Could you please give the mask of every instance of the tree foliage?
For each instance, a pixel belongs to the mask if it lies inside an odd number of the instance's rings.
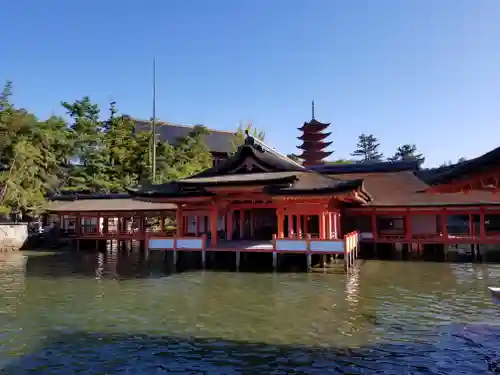
[[[298,155],[294,153],[290,153],[290,154],[285,155],[290,159],[296,162],[297,163],[302,164],[303,162],[303,161]]]
[[[246,126],[240,123],[235,134],[233,144],[234,152],[241,145],[244,143],[247,133],[257,139],[263,141],[265,140],[265,132],[261,131],[254,127],[252,123],[248,122]]]
[[[454,163],[450,160],[447,161],[441,164],[439,167],[449,167],[456,164],[460,164],[465,162],[468,160],[464,157],[459,157],[456,163]]]
[[[51,194],[77,192],[100,193],[124,192],[128,188],[149,182],[152,173],[150,152],[153,140],[149,132],[140,132],[136,134],[135,121],[128,116],[120,114],[114,102],[110,103],[109,114],[103,117],[100,108],[87,97],[71,102],[61,102],[68,115],[69,122],[59,117],[54,117],[41,121],[24,109],[16,108],[12,101],[12,84],[8,81],[0,95],[0,213],[18,212],[22,214],[32,214],[43,210],[46,203],[46,197]],[[197,126],[185,137],[173,144],[157,141],[157,182],[164,182],[189,176],[211,166],[211,155],[204,142],[203,138],[207,131],[204,127]]]
[[[419,165],[423,164],[425,160],[424,155],[418,152],[415,144],[404,144],[398,147],[396,153],[391,157],[387,159],[390,161],[395,161],[414,160],[418,161]]]
[[[355,164],[356,162],[355,160],[343,159],[339,159],[331,161],[326,161],[325,164],[335,165],[336,164]]]
[[[378,161],[382,161],[383,157],[383,154],[379,152],[380,144],[377,138],[371,134],[367,135],[363,133],[358,137],[358,141],[356,150],[350,156],[361,157],[362,162]]]

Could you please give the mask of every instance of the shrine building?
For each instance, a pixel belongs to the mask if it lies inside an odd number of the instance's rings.
[[[69,198],[54,197],[48,210],[62,230],[70,230],[78,241],[140,240],[146,250],[171,252],[175,257],[180,252],[198,252],[204,265],[208,254],[218,252],[234,252],[236,267],[239,267],[241,254],[268,253],[272,255],[272,265],[276,267],[280,255],[301,254],[305,256],[307,267],[324,266],[334,259],[342,259],[347,270],[352,267],[360,251],[367,254],[404,254],[410,258],[447,251],[463,246],[471,248],[480,259],[490,249],[500,248],[500,196],[495,193],[499,188],[500,148],[474,159],[450,167],[433,170],[421,170],[415,161],[342,164],[324,164],[321,159],[325,156],[324,126],[315,119],[303,126],[303,157],[310,159],[303,166],[249,135],[236,152],[207,170],[185,179],[132,190],[129,195],[111,196],[76,196]],[[322,143],[315,146],[314,141]]]

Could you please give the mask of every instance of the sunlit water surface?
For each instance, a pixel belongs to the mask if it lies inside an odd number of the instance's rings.
[[[299,374],[473,374],[500,373],[500,306],[492,305],[487,285],[500,285],[500,266],[414,262],[367,262],[350,275],[297,274],[289,273],[250,273],[195,271],[169,275],[164,272],[164,262],[158,257],[145,261],[135,254],[128,255],[27,253],[0,256],[0,373],[17,374]]]

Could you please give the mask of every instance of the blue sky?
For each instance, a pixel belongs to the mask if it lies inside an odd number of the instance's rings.
[[[383,152],[389,157],[401,143],[415,143],[427,158],[426,166],[431,166],[463,156],[474,157],[499,145],[500,113],[500,1],[496,0],[144,0],[88,0],[84,2],[47,0],[5,1],[0,7],[0,22],[3,33],[0,62],[0,80],[13,80],[16,103],[34,112],[40,117],[64,113],[59,104],[63,100],[70,101],[88,95],[105,109],[110,100],[116,100],[121,111],[138,118],[149,118],[151,114],[152,57],[157,56],[157,118],[176,123],[202,123],[212,128],[234,130],[239,121],[249,121],[267,133],[267,142],[283,153],[296,152],[298,128],[311,117],[311,99],[316,100],[316,118],[329,123],[336,158],[347,158],[354,149],[359,133],[372,133],[380,139]]]

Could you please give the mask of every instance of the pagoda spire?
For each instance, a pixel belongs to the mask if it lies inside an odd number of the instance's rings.
[[[324,150],[333,142],[327,142],[323,141],[332,133],[324,132],[331,123],[323,123],[315,119],[315,103],[313,99],[311,108],[312,114],[312,118],[309,122],[305,122],[301,128],[298,129],[303,133],[298,139],[302,141],[302,144],[298,148],[302,150],[302,154],[298,156],[304,161],[304,166],[312,165],[323,164],[325,159],[334,152]]]

